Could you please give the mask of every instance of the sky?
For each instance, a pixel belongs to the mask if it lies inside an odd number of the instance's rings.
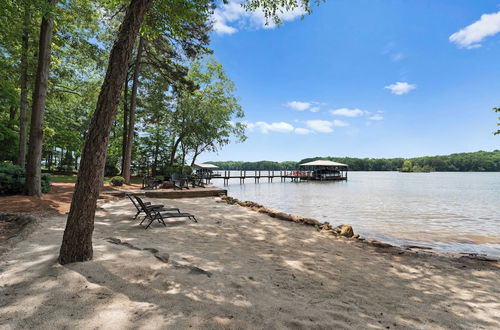
[[[249,161],[270,160],[274,161],[295,160],[319,156],[388,158],[393,157],[412,157],[500,149],[500,136],[494,136],[498,115],[491,108],[500,106],[500,0],[328,0],[318,6],[313,6],[313,14],[303,16],[301,10],[282,13],[283,25],[266,24],[262,12],[247,13],[234,1],[215,10],[211,45],[216,59],[223,64],[227,74],[236,84],[236,93],[245,112],[247,141],[226,146],[217,153],[204,153],[199,158],[199,162],[231,160]]]

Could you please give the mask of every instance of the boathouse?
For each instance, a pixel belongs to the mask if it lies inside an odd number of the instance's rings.
[[[299,163],[300,171],[308,180],[318,180],[322,181],[331,180],[347,180],[348,165],[340,163],[327,160],[316,160],[316,161],[300,164]]]
[[[217,175],[217,174],[213,172],[215,170],[219,168],[215,165],[211,164],[194,164],[193,166],[196,170],[196,174],[206,179],[210,179]]]

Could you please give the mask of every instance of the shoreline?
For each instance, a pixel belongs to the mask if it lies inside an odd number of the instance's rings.
[[[372,238],[361,237],[359,234],[355,234],[354,228],[347,224],[341,224],[336,227],[332,227],[329,222],[321,222],[317,219],[299,216],[269,208],[261,204],[251,201],[242,201],[236,198],[227,195],[221,198],[229,204],[236,204],[256,212],[266,214],[273,218],[280,220],[293,222],[315,227],[318,231],[331,235],[335,238],[341,240],[345,239],[354,240],[364,244],[368,244],[381,249],[395,249],[399,252],[408,252],[423,255],[437,256],[442,257],[456,259],[468,259],[496,263],[500,262],[500,258],[498,257],[485,254],[461,252],[456,253],[436,250],[434,248],[410,244],[404,245],[395,245]],[[353,236],[344,236],[334,229],[342,226],[349,226],[353,231]]]
[[[98,328],[105,324],[118,328],[179,329],[290,329],[371,328],[375,329],[498,328],[500,324],[500,289],[497,284],[500,271],[497,263],[468,259],[456,259],[374,246],[355,239],[342,238],[293,221],[284,221],[236,204],[230,204],[218,197],[176,199],[147,199],[156,204],[165,204],[196,215],[199,222],[170,220],[165,227],[156,223],[145,231],[133,217],[135,212],[131,203],[125,199],[107,201],[98,207],[93,238],[94,257],[91,261],[61,266],[56,262],[66,218],[64,214],[44,215],[31,234],[0,256],[0,287],[3,293],[0,308],[0,328],[72,328],[81,329]]]

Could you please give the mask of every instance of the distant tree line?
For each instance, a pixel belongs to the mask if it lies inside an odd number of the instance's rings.
[[[299,164],[317,160],[324,159],[343,163],[348,165],[350,171],[396,171],[402,168],[405,161],[410,161],[413,166],[429,169],[432,171],[447,171],[456,172],[460,171],[471,172],[496,172],[500,171],[500,150],[496,150],[491,152],[482,151],[467,153],[460,153],[438,156],[431,156],[411,158],[407,159],[403,158],[363,158],[341,157],[318,157],[302,159],[298,162],[289,161],[281,162],[264,161],[252,162],[231,161],[215,162],[208,162],[216,165],[222,170],[289,170],[297,168]]]

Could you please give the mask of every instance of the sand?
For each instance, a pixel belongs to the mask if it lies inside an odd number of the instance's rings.
[[[353,241],[342,241],[316,231],[314,227],[278,220],[236,205],[229,205],[217,198],[199,198],[195,199],[150,200],[154,203],[165,203],[196,215],[200,222],[169,220],[166,228],[156,223],[146,231],[131,218],[135,212],[129,200],[107,201],[98,211],[95,224],[93,261],[62,266],[56,262],[65,222],[65,215],[50,215],[40,220],[34,232],[0,257],[0,329],[322,329],[500,329],[500,270],[495,263],[430,256],[373,247]],[[170,260],[166,263],[143,248],[154,248]],[[129,245],[114,244],[117,239]]]

